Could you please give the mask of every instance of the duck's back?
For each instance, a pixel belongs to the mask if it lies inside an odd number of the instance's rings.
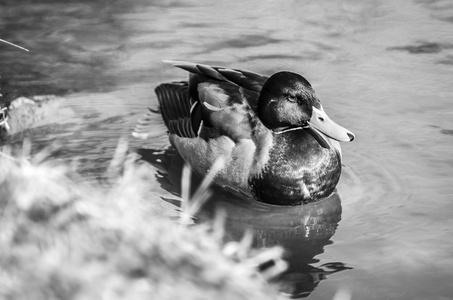
[[[250,72],[242,73],[238,71],[217,68],[214,75],[212,69],[199,71],[187,68],[191,72],[189,80],[185,82],[164,83],[158,86],[155,91],[158,99],[160,111],[170,134],[170,143],[176,147],[181,156],[191,165],[193,170],[202,175],[206,174],[214,162],[221,157],[225,159],[225,167],[221,170],[216,179],[217,184],[235,189],[251,196],[248,180],[251,174],[259,172],[265,163],[268,156],[261,155],[261,151],[267,152],[272,142],[272,136],[269,130],[265,128],[256,115],[256,109],[259,93],[266,78]]]
[[[226,135],[235,140],[243,138],[250,138],[259,120],[256,115],[257,103],[260,91],[267,77],[251,72],[186,63],[186,65],[177,65],[190,72],[189,81],[174,82],[161,84],[155,90],[158,99],[160,111],[170,134],[175,134],[180,137],[194,138],[198,136],[201,125],[213,128],[213,132]]]

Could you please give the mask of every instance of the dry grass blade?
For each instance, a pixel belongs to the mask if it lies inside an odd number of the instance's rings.
[[[25,51],[29,52],[29,50],[25,48],[10,42],[2,39],[0,39],[0,42],[2,42],[18,48]]]
[[[39,164],[43,162],[48,158],[52,156],[52,153],[58,149],[62,147],[61,143],[57,142],[53,142],[53,143],[49,145],[37,153],[33,155],[34,156],[30,158],[31,163],[34,164]]]
[[[195,200],[199,198],[201,198],[202,194],[205,193],[219,171],[224,167],[225,163],[225,159],[223,157],[219,157],[215,162],[207,174],[204,178],[201,184],[195,193],[193,197]]]
[[[191,224],[190,223],[190,221],[193,216],[189,213],[190,209],[190,190],[191,174],[191,170],[188,164],[186,162],[183,167],[182,173],[181,184],[181,195],[182,199],[181,206],[181,213],[180,224],[185,225]]]
[[[110,163],[108,169],[108,175],[111,177],[119,174],[122,167],[126,158],[129,147],[128,142],[126,137],[121,137],[118,142],[113,158]]]
[[[32,147],[31,146],[31,142],[29,138],[24,138],[22,145],[22,150],[21,157],[22,159],[26,159],[30,156]]]
[[[351,292],[349,290],[342,288],[335,293],[333,300],[351,300],[352,298]]]
[[[11,155],[11,147],[7,146],[4,146],[0,152],[0,159],[8,159],[13,161],[17,159],[13,157]]]
[[[190,191],[191,173],[191,169],[189,165],[188,164],[184,164],[182,176],[181,188],[182,192],[182,197],[185,201],[189,201],[190,195]]]
[[[226,217],[227,217],[226,211],[223,209],[217,209],[215,217],[213,223],[213,237],[219,242],[221,242],[224,236],[225,232]]]
[[[187,224],[188,219],[194,216],[209,198],[212,194],[209,188],[215,177],[218,172],[223,168],[226,160],[222,157],[216,160],[198,188],[190,200],[188,202],[189,196],[188,186],[190,183],[190,173],[188,169],[189,167],[185,165],[183,170],[182,187],[182,192],[184,200],[182,206],[182,213],[181,224]]]

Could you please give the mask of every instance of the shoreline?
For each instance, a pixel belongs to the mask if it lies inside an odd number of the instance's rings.
[[[111,180],[107,185],[87,185],[79,183],[70,168],[38,154],[30,159],[11,158],[3,151],[0,156],[0,192],[2,219],[0,234],[2,249],[0,256],[3,271],[0,294],[6,298],[23,299],[31,295],[36,299],[46,299],[50,296],[67,299],[93,298],[108,294],[117,299],[141,299],[147,297],[159,299],[174,299],[182,296],[186,299],[281,299],[276,288],[266,283],[247,259],[258,257],[256,251],[248,249],[246,257],[239,261],[224,254],[224,246],[232,248],[233,244],[223,245],[216,232],[209,224],[190,226],[182,225],[171,219],[178,218],[177,206],[162,206],[163,200],[146,192],[153,183],[146,166],[138,164],[135,157],[124,158],[112,163],[108,176]]]

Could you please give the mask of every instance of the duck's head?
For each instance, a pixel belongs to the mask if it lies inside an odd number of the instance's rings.
[[[304,128],[324,147],[329,148],[326,138],[330,138],[338,141],[349,142],[354,139],[354,134],[331,120],[325,112],[321,104],[309,82],[299,74],[283,71],[272,75],[265,83],[261,91],[258,103],[258,116],[265,126],[275,132],[280,132],[284,130],[296,128]]]

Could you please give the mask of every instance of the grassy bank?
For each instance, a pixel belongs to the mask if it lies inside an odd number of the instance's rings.
[[[180,214],[176,208],[149,192],[151,186],[156,184],[154,177],[144,165],[137,162],[133,156],[113,164],[109,171],[107,183],[87,184],[71,169],[47,158],[46,152],[28,159],[10,157],[5,148],[0,155],[0,299],[277,299],[281,297],[276,288],[266,283],[265,279],[273,270],[260,274],[255,270],[258,265],[279,254],[279,250],[255,253],[239,244],[224,245],[221,241],[221,226],[197,225],[182,225],[179,221]],[[236,255],[239,248],[246,255]]]

